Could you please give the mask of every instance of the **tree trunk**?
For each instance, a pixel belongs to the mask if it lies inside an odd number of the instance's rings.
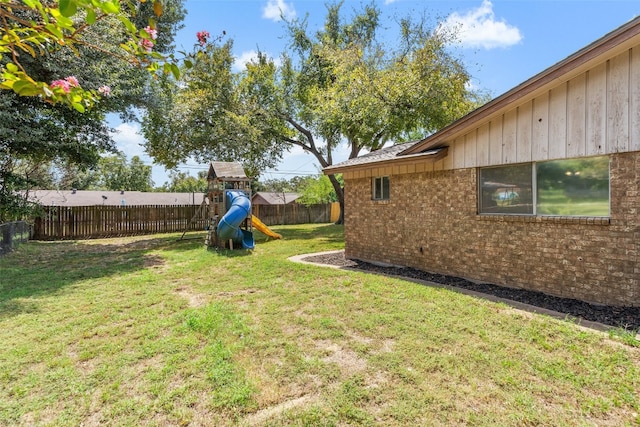
[[[338,221],[334,224],[344,224],[344,191],[334,174],[328,176],[332,184],[337,196],[340,207],[340,213]]]

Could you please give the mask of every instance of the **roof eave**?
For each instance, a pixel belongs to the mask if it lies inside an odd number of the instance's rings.
[[[407,163],[414,163],[416,159],[421,158],[421,157],[434,163],[443,158],[448,154],[448,147],[441,147],[430,151],[401,156],[398,154],[395,158],[362,163],[343,166],[337,165],[327,167],[322,170],[324,174],[329,175],[357,170],[372,167],[397,166]]]
[[[561,61],[541,72],[500,96],[459,119],[441,130],[429,136],[403,151],[399,155],[414,154],[436,146],[461,133],[478,122],[507,109],[514,101],[521,100],[525,97],[534,95],[545,88],[568,80],[602,59],[604,55],[611,53],[614,48],[619,51],[629,48],[638,42],[637,38],[640,38],[640,18],[636,18],[611,32]]]

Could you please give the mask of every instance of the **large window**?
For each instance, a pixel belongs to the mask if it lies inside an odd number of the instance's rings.
[[[591,216],[596,217],[609,216],[609,157],[596,157],[593,158],[550,161],[537,164],[537,213],[541,215],[584,216]]]
[[[480,213],[519,214],[533,214],[533,206],[532,173],[531,164],[521,164],[480,169]]]
[[[561,160],[486,168],[480,169],[479,177],[480,189],[479,212],[485,214],[495,213],[504,214],[515,214],[604,217],[609,216],[609,158],[605,156],[589,158]]]
[[[379,177],[373,178],[372,183],[372,196],[373,200],[389,200],[389,176],[384,177]]]

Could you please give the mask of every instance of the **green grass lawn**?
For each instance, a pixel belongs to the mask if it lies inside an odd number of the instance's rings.
[[[0,261],[0,425],[243,426],[450,425],[505,426],[619,426],[640,424],[640,349],[568,322],[518,311],[507,306],[437,288],[426,287],[400,279],[289,262],[291,255],[343,248],[343,227],[329,225],[273,227],[285,238],[271,242],[259,237],[254,252],[205,250],[202,236],[196,240],[176,241],[181,234],[70,242],[29,242]]]
[[[609,199],[608,194],[599,198],[596,194],[592,197],[581,197],[569,198],[562,189],[556,190],[545,190],[538,197],[537,213],[541,215],[578,216],[592,216],[596,217],[609,215]]]

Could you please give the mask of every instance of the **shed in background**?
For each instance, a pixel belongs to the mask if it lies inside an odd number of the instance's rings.
[[[252,198],[252,205],[287,205],[295,203],[297,199],[301,197],[301,195],[297,193],[275,192],[256,192]]]

